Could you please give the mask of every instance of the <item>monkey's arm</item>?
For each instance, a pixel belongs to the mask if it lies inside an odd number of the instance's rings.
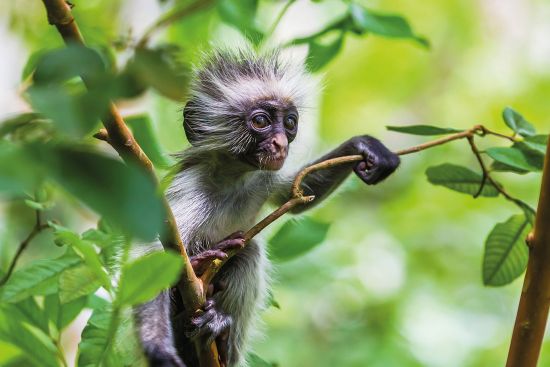
[[[307,166],[329,159],[349,155],[362,155],[365,160],[355,163],[351,163],[339,165],[313,172],[306,176],[301,185],[305,195],[315,195],[315,200],[309,204],[300,205],[291,210],[292,213],[300,213],[310,208],[319,203],[338,187],[353,170],[358,177],[368,185],[373,185],[383,180],[396,170],[400,162],[399,156],[392,152],[387,148],[378,140],[368,135],[357,136],[345,142],[332,151],[313,162]],[[288,186],[284,195],[280,190],[276,195],[275,200],[281,203],[288,199]]]

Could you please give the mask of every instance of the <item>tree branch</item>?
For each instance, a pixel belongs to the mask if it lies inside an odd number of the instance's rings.
[[[42,224],[40,211],[36,210],[36,219],[35,224],[30,232],[24,240],[20,243],[16,252],[11,262],[5,275],[1,278],[0,282],[0,286],[2,286],[8,281],[12,274],[14,270],[18,260],[24,251],[33,239],[43,230],[50,227],[46,224]]]
[[[180,252],[184,262],[184,268],[178,285],[186,310],[192,312],[204,303],[204,295],[201,282],[194,273],[177,228],[175,219],[166,199],[162,197],[163,203],[165,209],[166,217],[161,235],[161,241],[165,249]],[[107,132],[100,132],[100,136],[105,138],[124,160],[136,163],[148,173],[152,181],[158,185],[158,180],[155,174],[152,163],[134,138],[115,105],[111,103],[107,114],[102,120]],[[84,40],[72,15],[71,8],[64,0],[42,0],[46,8],[49,23],[56,26],[66,44],[72,42],[84,45]],[[86,85],[86,78],[82,78]]]
[[[543,171],[541,188],[533,233],[528,236],[529,258],[513,332],[506,367],[536,367],[547,322],[550,300],[550,229],[549,225],[550,221],[550,146],[548,141]]]
[[[198,0],[190,4],[186,4],[178,8],[173,9],[169,11],[163,15],[153,24],[146,30],[137,44],[137,47],[141,47],[145,46],[154,33],[155,33],[176,21],[191,15],[199,11],[206,9],[214,4],[214,0]]]
[[[343,164],[360,161],[364,159],[362,155],[350,155],[329,159],[303,168],[295,177],[291,189],[291,198],[284,204],[262,220],[245,233],[245,245],[256,235],[262,230],[285,213],[297,205],[310,202],[314,200],[315,196],[304,196],[301,187],[302,182],[305,177],[312,172]],[[472,128],[415,146],[397,151],[396,154],[400,155],[407,155],[448,143],[457,140],[466,138],[470,141],[476,135],[492,135],[514,141],[513,138],[492,131],[481,125],[475,125]],[[228,257],[223,260],[214,260],[209,268],[201,276],[205,289],[207,288],[209,283],[227,260],[240,250],[236,250],[228,253]],[[506,198],[513,201],[518,201],[507,193],[489,177],[488,178]],[[481,160],[481,162],[483,171],[489,173]],[[479,154],[476,148],[473,154]]]

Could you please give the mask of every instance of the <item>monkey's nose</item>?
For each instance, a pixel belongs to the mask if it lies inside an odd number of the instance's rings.
[[[275,149],[276,152],[286,152],[286,149],[288,145],[288,140],[285,134],[283,133],[277,133],[272,137],[271,141],[272,145]]]

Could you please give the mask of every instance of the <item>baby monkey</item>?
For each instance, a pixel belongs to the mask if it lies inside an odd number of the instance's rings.
[[[184,130],[191,147],[179,154],[178,170],[166,194],[195,271],[199,276],[212,259],[225,259],[227,250],[244,247],[243,231],[252,227],[262,206],[268,201],[280,206],[289,198],[292,178],[277,174],[289,154],[289,147],[298,133],[299,121],[307,91],[308,77],[303,67],[281,61],[278,51],[259,55],[245,50],[227,51],[217,50],[206,56],[196,73],[184,111]],[[178,314],[183,308],[173,290],[163,292],[155,299],[138,307],[135,312],[137,329],[145,355],[151,366],[197,366],[197,361],[192,342],[197,339],[207,344],[214,340],[218,341],[222,363],[227,366],[237,366],[243,363],[258,314],[265,304],[268,285],[269,264],[264,244],[255,239],[225,263],[213,280],[214,289],[205,306],[205,312],[191,321],[181,321]],[[305,195],[315,195],[315,201],[293,208],[292,213],[300,213],[319,203],[341,184],[352,170],[367,185],[377,184],[395,171],[401,160],[374,137],[364,135],[352,138],[311,164],[331,158],[348,155],[363,155],[364,161],[336,166],[309,174],[302,184]],[[161,250],[160,243],[154,243],[150,250]]]

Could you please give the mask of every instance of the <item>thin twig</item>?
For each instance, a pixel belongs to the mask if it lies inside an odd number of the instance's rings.
[[[179,8],[170,10],[170,11],[163,15],[153,24],[145,31],[141,38],[137,43],[137,47],[141,47],[145,46],[154,33],[155,33],[169,25],[181,19],[189,16],[199,11],[206,9],[215,3],[213,0],[199,0],[190,4],[186,4]]]
[[[523,209],[524,205],[520,200],[512,196],[497,182],[493,179],[490,173],[483,160],[480,152],[475,143],[473,136],[468,137],[468,142],[470,146],[472,151],[479,163],[483,174],[482,185],[479,191],[480,194],[482,189],[485,181],[487,181],[501,194],[508,200],[519,206],[519,207]],[[510,138],[504,135],[495,135],[505,138]],[[473,196],[477,198],[477,195]]]
[[[479,196],[482,192],[489,177],[489,171],[488,171],[479,151],[476,145],[475,144],[474,137],[469,135],[467,139],[472,151],[476,158],[479,164],[482,171],[482,178],[478,191],[472,196],[475,198],[479,197]]]
[[[0,281],[0,286],[4,285],[8,281],[12,274],[14,270],[18,260],[33,239],[44,229],[49,228],[49,224],[43,224],[41,220],[41,216],[39,211],[37,209],[35,223],[32,229],[25,239],[20,243],[16,252],[10,264],[6,273]]]
[[[301,186],[303,179],[309,174],[315,171],[326,169],[338,165],[360,161],[364,159],[362,155],[350,155],[329,159],[303,168],[295,177],[291,187],[291,198],[284,204],[262,220],[245,233],[245,244],[247,244],[253,237],[283,214],[287,212],[295,206],[310,202],[314,200],[314,196],[303,196],[303,192]],[[483,136],[488,134],[503,138],[510,140],[510,137],[494,132],[481,125],[475,125],[472,128],[456,133],[428,142],[408,148],[397,151],[396,155],[405,155],[431,148],[453,141],[466,138],[473,141],[475,133]],[[208,288],[209,283],[227,260],[236,254],[240,250],[228,251],[228,257],[223,260],[214,260],[200,278],[203,282],[204,290]],[[481,159],[482,170],[487,173],[487,179],[508,199],[518,204],[519,200],[512,197],[489,176],[484,164]],[[474,152],[477,158],[479,152],[476,148]]]
[[[310,202],[314,200],[315,196],[301,196],[299,197],[294,197],[290,199],[255,225],[244,234],[245,244],[246,244],[261,231],[273,222],[296,206]],[[209,267],[203,274],[201,277],[203,284],[208,285],[225,262],[225,260],[213,260]],[[238,250],[228,251],[228,258],[232,256],[238,252]]]
[[[290,7],[296,0],[288,0],[285,4],[281,11],[280,11],[272,25],[267,33],[269,37],[272,37],[274,33],[281,21],[284,16]]]

